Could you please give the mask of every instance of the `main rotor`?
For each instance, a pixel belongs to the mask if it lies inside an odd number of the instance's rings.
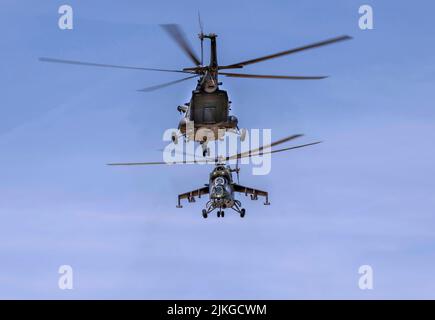
[[[227,72],[221,70],[236,69],[241,69],[249,65],[315,48],[324,46],[351,39],[353,39],[347,35],[337,37],[295,48],[256,58],[227,65],[218,65],[216,41],[217,35],[214,33],[204,33],[202,23],[199,17],[200,27],[201,31],[198,35],[201,45],[201,54],[199,58],[190,45],[180,27],[175,24],[165,24],[161,26],[177,44],[193,63],[194,67],[188,67],[177,70],[119,65],[77,61],[42,57],[38,60],[45,62],[63,63],[77,65],[123,69],[151,71],[179,73],[190,74],[187,77],[180,79],[138,90],[138,91],[147,92],[159,89],[173,85],[193,78],[200,77],[198,83],[197,90],[202,90],[206,92],[213,92],[217,89],[219,84],[218,79],[219,75],[236,78],[295,80],[318,80],[326,78],[328,76],[307,76],[285,75],[273,75],[257,74],[235,73]],[[203,43],[204,39],[210,40],[210,61],[208,65],[204,65],[204,48]]]

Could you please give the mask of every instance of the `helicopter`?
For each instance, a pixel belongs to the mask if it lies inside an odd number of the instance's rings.
[[[202,211],[203,218],[207,218],[210,213],[217,209],[217,217],[225,217],[224,209],[231,209],[240,215],[241,219],[245,217],[246,211],[242,206],[241,201],[235,198],[235,193],[242,193],[246,196],[250,195],[251,200],[258,200],[259,195],[265,198],[264,205],[270,205],[268,192],[239,184],[239,175],[240,169],[238,165],[239,159],[249,157],[260,156],[266,154],[271,154],[301,148],[314,145],[321,143],[320,141],[279,149],[271,150],[272,147],[297,138],[301,137],[301,134],[292,135],[258,148],[233,155],[224,157],[220,156],[212,158],[167,162],[149,162],[109,163],[108,166],[132,166],[155,165],[190,164],[191,163],[212,163],[216,165],[209,176],[209,183],[196,189],[178,195],[177,208],[182,208],[181,200],[186,199],[190,203],[196,202],[195,197],[202,198],[200,197],[209,194],[209,199],[205,207]],[[236,167],[232,168],[225,164],[232,160],[236,160]],[[233,173],[237,174],[237,184],[233,178]]]
[[[43,62],[60,63],[76,65],[112,68],[189,74],[189,76],[177,80],[137,90],[141,92],[148,92],[167,87],[191,79],[199,77],[196,87],[192,92],[190,101],[177,107],[182,117],[178,125],[178,131],[172,131],[171,138],[175,145],[180,137],[189,140],[199,142],[202,147],[203,157],[210,156],[210,150],[207,146],[208,142],[223,138],[226,132],[232,132],[238,135],[241,141],[245,141],[246,129],[239,129],[237,116],[230,114],[231,104],[227,91],[220,89],[219,75],[227,77],[240,78],[303,80],[318,80],[327,78],[327,76],[297,76],[233,73],[224,71],[230,69],[241,69],[249,65],[291,54],[351,39],[348,35],[341,36],[280,52],[256,58],[226,65],[218,65],[216,33],[204,34],[202,22],[199,16],[200,31],[199,36],[201,51],[200,59],[188,42],[180,26],[173,24],[166,24],[160,25],[177,44],[193,63],[195,66],[176,70],[96,63],[43,57],[38,59]],[[204,40],[210,40],[210,60],[208,65],[204,65]]]

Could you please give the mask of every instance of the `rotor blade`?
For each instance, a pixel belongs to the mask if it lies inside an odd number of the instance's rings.
[[[110,163],[106,165],[113,166],[131,166],[154,165],[169,165],[178,164],[201,163],[216,163],[218,159],[212,160],[198,160],[189,161],[171,162],[146,162],[124,163]],[[285,148],[263,152],[259,152],[254,154],[250,153],[242,155],[240,154],[237,156],[241,155],[238,158],[252,157],[266,154],[270,154],[275,153],[291,150],[301,148],[318,144],[322,143],[322,141],[316,141],[316,142]],[[229,157],[224,160],[228,161]]]
[[[38,61],[44,62],[59,63],[77,65],[87,66],[102,67],[109,68],[128,69],[133,70],[156,71],[166,72],[187,73],[193,73],[191,72],[180,70],[160,69],[152,68],[148,68],[132,66],[115,65],[109,64],[104,64],[88,62],[85,62],[73,60],[66,60],[53,58],[41,57]]]
[[[247,78],[271,79],[280,79],[301,80],[317,80],[326,78],[329,76],[295,76],[275,75],[267,75],[249,74],[229,73],[223,72],[219,72],[220,75],[223,75],[228,77]]]
[[[164,165],[168,163],[164,162],[138,162],[136,163],[109,163],[106,165],[111,166],[130,166],[147,165]]]
[[[227,69],[234,68],[260,62],[271,59],[298,52],[319,47],[327,45],[346,40],[352,39],[353,38],[347,35],[342,36],[333,38],[323,41],[304,46],[284,51],[269,55],[258,58],[245,61],[225,66],[220,66],[219,69]]]
[[[190,79],[200,76],[198,75],[195,75],[191,76],[173,81],[157,85],[145,88],[136,91],[144,92],[148,92],[156,90],[170,86],[184,81]]]
[[[259,153],[252,155],[252,154],[248,157],[251,157],[266,154],[271,154],[286,151],[301,148],[318,144],[322,143],[322,141],[316,141],[316,142],[300,145],[295,146],[281,149],[273,150],[265,152]]]
[[[175,41],[196,65],[200,65],[200,61],[189,44],[184,35],[181,29],[178,25],[174,24],[162,24],[161,26]]]
[[[140,162],[120,163],[109,163],[106,165],[111,166],[134,166],[153,165],[167,165],[180,164],[199,163],[205,163],[209,162],[210,163],[214,163],[214,161],[202,160],[194,160],[192,161],[181,161],[167,162],[161,161],[163,162]]]
[[[203,42],[204,38],[203,25],[201,18],[200,12],[198,9],[198,19],[200,31],[199,38],[200,38],[201,50],[201,59],[200,64],[203,65],[204,53],[203,54],[204,49]]]
[[[202,21],[200,12],[198,9],[198,21],[201,35],[202,35],[204,30],[204,26]]]
[[[310,143],[286,148],[274,150],[267,151],[265,152],[261,152],[254,154],[247,154],[240,157],[241,158],[249,157],[253,157],[262,155],[267,154],[271,154],[286,151],[301,148],[318,144],[322,143],[322,141],[318,141],[316,142]]]
[[[189,71],[193,73],[193,72],[198,73],[203,73],[208,70],[208,67],[198,66],[196,67],[189,67],[181,69],[184,71]],[[242,66],[233,66],[230,68],[221,68],[219,65],[218,69],[240,69],[244,67]]]
[[[231,156],[226,157],[226,160],[238,159],[258,153],[262,151],[263,149],[272,147],[286,142],[303,136],[302,134],[295,134],[297,135],[292,135],[281,139],[274,142],[268,145],[262,146],[256,149],[250,150]]]

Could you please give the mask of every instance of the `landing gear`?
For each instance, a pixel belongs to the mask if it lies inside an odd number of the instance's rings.
[[[204,148],[203,151],[203,157],[210,156],[210,148],[206,147],[208,148]]]
[[[240,211],[240,217],[243,218],[244,218],[246,211],[243,207]]]
[[[224,211],[218,211],[217,213],[217,217],[222,217],[223,218],[225,214],[224,215]]]
[[[176,131],[172,132],[171,137],[172,141],[174,144],[178,144],[178,136],[176,132],[174,132]]]
[[[209,138],[206,136],[204,136],[202,141],[200,141],[200,144],[202,148],[203,157],[210,156],[210,147],[209,149],[208,144]]]
[[[234,205],[231,209],[232,209],[237,212],[240,216],[242,218],[246,217],[245,216],[246,210],[243,208],[241,208],[241,202],[239,200],[235,200]]]
[[[202,211],[202,215],[205,220],[208,216],[208,214],[206,210],[206,209],[203,209]]]

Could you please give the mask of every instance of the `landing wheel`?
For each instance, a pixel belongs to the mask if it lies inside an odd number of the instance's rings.
[[[205,148],[203,151],[203,157],[210,156],[210,148]]]
[[[243,218],[244,218],[246,211],[243,207],[240,212],[240,217]]]
[[[171,136],[172,141],[174,144],[178,144],[178,137],[176,132],[173,132]]]
[[[204,208],[202,211],[202,214],[203,218],[207,218],[208,216],[207,212]]]
[[[221,217],[223,218],[225,215],[224,211],[221,211]]]
[[[221,216],[221,211],[217,211],[217,217],[220,218]]]

